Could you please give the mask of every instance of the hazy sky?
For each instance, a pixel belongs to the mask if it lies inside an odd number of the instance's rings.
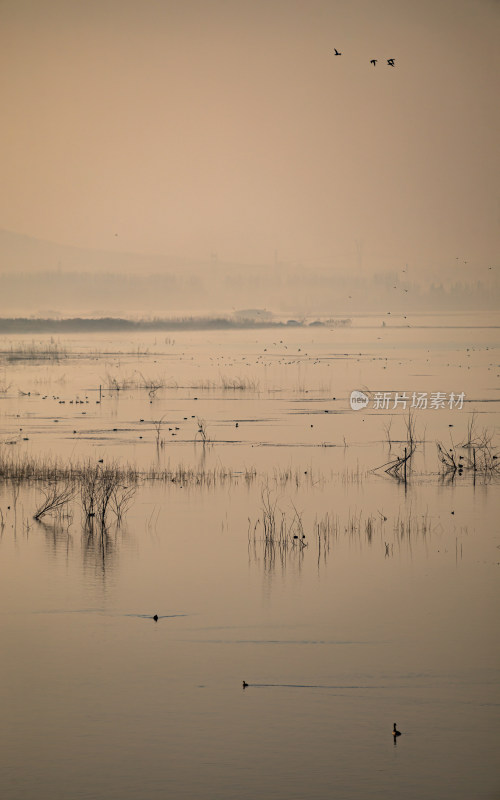
[[[216,251],[221,260],[272,262],[274,258],[322,264],[356,251],[356,240],[363,242],[365,265],[378,267],[393,259],[424,265],[460,257],[483,266],[496,256],[500,207],[498,187],[500,3],[493,0],[75,0],[0,0],[1,174],[0,227],[67,244],[204,258]]]

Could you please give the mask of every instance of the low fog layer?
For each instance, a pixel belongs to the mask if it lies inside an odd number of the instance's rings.
[[[441,270],[435,269],[435,279],[422,279],[426,271],[405,263],[390,269],[389,265],[367,274],[361,260],[352,255],[321,266],[276,261],[265,266],[220,262],[215,256],[204,262],[130,254],[108,253],[66,247],[0,232],[0,258],[7,268],[0,272],[0,316],[47,316],[56,317],[72,315],[143,317],[188,314],[226,314],[241,310],[258,309],[289,315],[346,315],[362,311],[404,313],[417,311],[488,310],[498,308],[499,290],[496,268],[481,269],[457,259]]]

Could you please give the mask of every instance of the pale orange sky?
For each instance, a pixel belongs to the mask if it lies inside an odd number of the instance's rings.
[[[499,127],[498,70],[500,3],[490,0],[103,0],[0,0],[1,173],[0,228],[77,246],[207,258],[214,251],[224,260],[271,262],[274,257],[320,264],[356,249],[356,240],[363,240],[365,267],[380,267],[386,258],[428,264],[460,257],[483,267],[496,258],[500,214],[498,156]],[[390,56],[396,59],[394,69],[385,64]]]

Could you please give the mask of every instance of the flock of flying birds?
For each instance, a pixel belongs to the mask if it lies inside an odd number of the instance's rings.
[[[395,58],[391,58],[387,59],[387,65],[393,67],[395,67]],[[378,59],[371,59],[370,62],[373,66],[376,66],[378,62]],[[341,51],[340,53],[335,47],[334,50],[334,56],[338,56],[342,55]]]

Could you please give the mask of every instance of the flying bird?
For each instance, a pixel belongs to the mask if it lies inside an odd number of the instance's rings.
[[[335,47],[334,50],[334,54],[335,56],[342,55],[342,53],[340,53]]]
[[[369,62],[372,64],[375,66],[376,66],[377,60],[378,59],[373,59]]]
[[[391,58],[387,60],[387,64],[393,67],[395,66],[395,59],[393,58]]]

